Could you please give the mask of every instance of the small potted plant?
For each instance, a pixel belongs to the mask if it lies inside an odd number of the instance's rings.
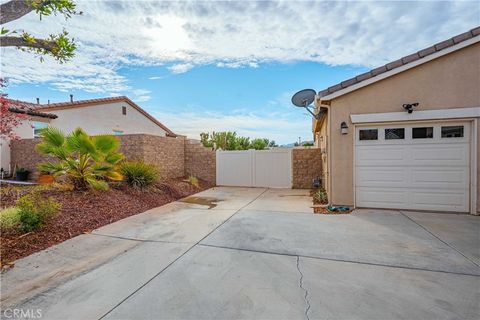
[[[30,171],[22,167],[21,167],[16,170],[16,180],[19,181],[27,181],[30,173]]]

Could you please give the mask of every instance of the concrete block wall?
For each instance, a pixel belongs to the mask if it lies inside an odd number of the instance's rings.
[[[319,148],[294,148],[292,151],[292,187],[296,189],[308,189],[312,187],[312,183],[313,179],[322,176],[322,162],[321,153]]]
[[[132,134],[130,135],[124,135],[117,137],[120,139],[121,145],[120,151],[125,155],[125,159],[130,160],[142,160],[147,163],[155,165],[160,169],[162,178],[166,179],[184,177],[184,148],[185,138],[183,137],[173,138],[142,134]]]
[[[187,174],[192,174],[202,179],[215,183],[215,152],[210,150],[195,142],[190,143],[185,137],[179,137],[175,138],[141,134],[126,135],[118,136],[120,143],[120,152],[124,154],[126,160],[141,160],[158,166],[161,172],[161,176],[166,179],[183,177]],[[35,146],[42,141],[39,137],[35,139],[28,139],[16,140],[12,142],[11,151],[11,162],[19,167],[23,167],[34,173],[33,177],[36,177],[37,165],[40,163],[48,160],[48,158],[39,154],[35,151]]]
[[[191,139],[187,139],[185,143],[185,171],[186,175],[193,175],[199,178],[207,181],[212,183],[216,183],[216,152],[210,148],[206,148],[202,145],[200,141]]]

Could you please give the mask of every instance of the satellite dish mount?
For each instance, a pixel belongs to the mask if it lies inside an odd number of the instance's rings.
[[[304,89],[294,94],[291,100],[293,104],[297,107],[305,108],[312,116],[313,117],[318,120],[320,116],[320,115],[316,114],[310,109],[313,102],[315,98],[316,92],[315,90],[311,89]]]

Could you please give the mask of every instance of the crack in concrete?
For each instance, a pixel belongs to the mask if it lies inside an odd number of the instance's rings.
[[[123,240],[133,241],[140,242],[159,243],[178,244],[195,244],[195,242],[178,242],[174,241],[158,240],[135,238],[134,238],[119,236],[104,234],[99,233],[95,233],[91,232],[93,233],[88,233],[88,235],[96,236],[105,237]]]
[[[308,296],[309,294],[308,290],[303,286],[303,280],[304,276],[301,270],[300,269],[300,258],[301,257],[297,256],[296,265],[298,271],[300,275],[299,283],[299,287],[305,292],[304,297],[305,305],[305,313],[304,311],[307,320],[311,320],[310,319],[308,314],[311,308],[311,304],[310,304]]]

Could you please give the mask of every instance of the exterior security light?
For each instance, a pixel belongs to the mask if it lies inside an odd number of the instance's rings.
[[[343,122],[342,122],[340,126],[341,132],[341,134],[348,134],[348,126],[345,121]]]
[[[403,106],[403,107],[409,114],[413,112],[413,108],[418,106],[420,104],[417,102],[415,103],[410,103],[401,105]]]

